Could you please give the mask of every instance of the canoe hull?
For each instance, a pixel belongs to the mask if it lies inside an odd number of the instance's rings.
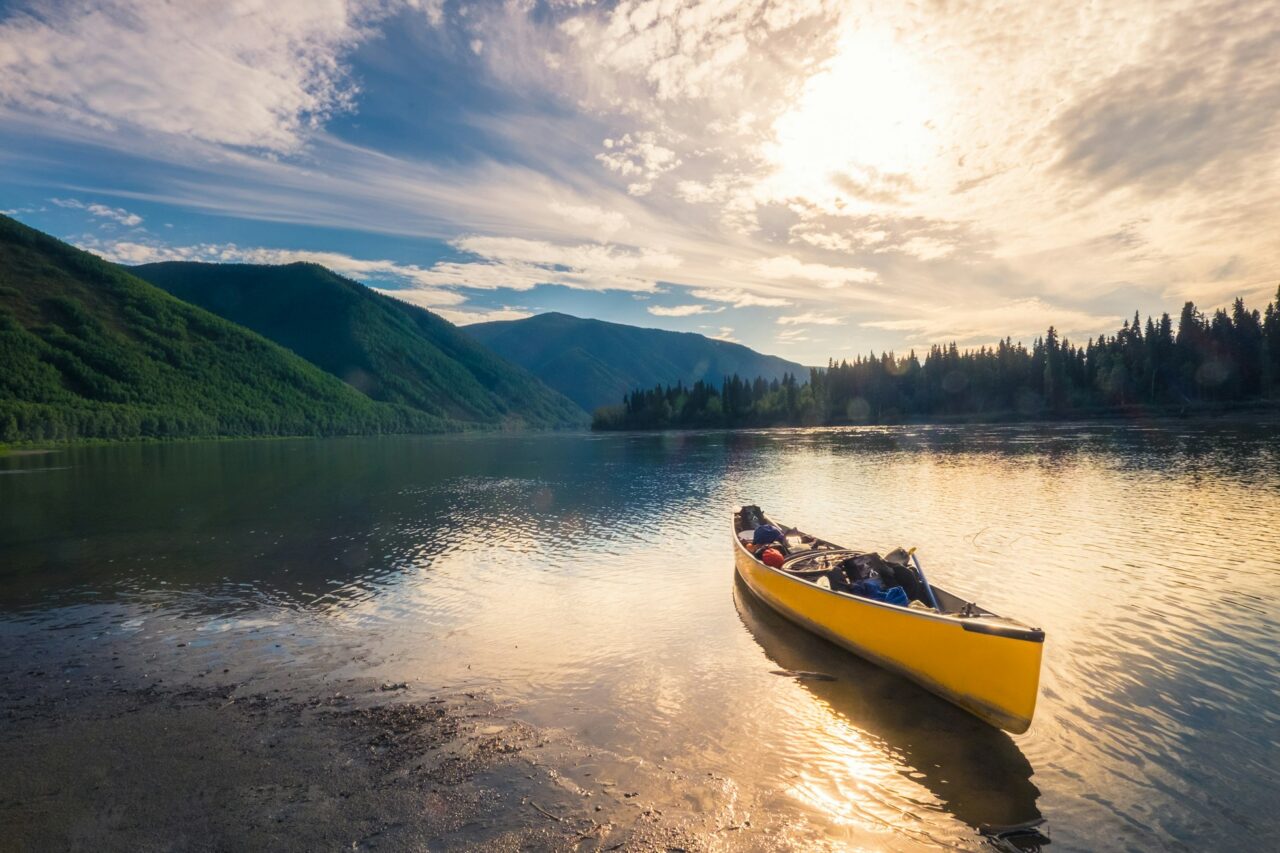
[[[735,538],[735,570],[755,595],[787,619],[872,662],[899,673],[997,727],[1019,735],[1030,727],[1038,695],[1042,642],[967,629],[963,619],[882,603],[828,590],[767,566],[754,558]]]

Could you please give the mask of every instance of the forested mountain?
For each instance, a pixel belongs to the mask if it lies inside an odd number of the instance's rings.
[[[522,320],[490,322],[466,326],[463,330],[504,357],[523,366],[588,411],[615,403],[633,389],[661,384],[707,382],[718,386],[724,378],[736,374],[774,380],[790,373],[807,373],[807,368],[777,357],[760,354],[742,345],[709,339],[701,335],[642,328],[549,312]]]
[[[522,368],[506,362],[443,319],[426,310],[383,295],[315,264],[297,263],[281,266],[169,262],[132,267],[131,271],[178,297],[251,329],[285,347],[376,400],[403,404],[444,419],[511,427],[550,427],[585,426],[586,413]]]
[[[376,403],[292,353],[258,335],[186,303],[100,259],[1,215],[0,220],[0,441],[185,436],[312,435],[437,431],[457,425],[407,407]]]
[[[1053,327],[1029,349],[1008,339],[994,346],[960,352],[956,345],[932,347],[922,363],[913,351],[904,358],[889,353],[830,363],[825,370],[812,369],[806,377],[747,381],[735,375],[719,384],[659,386],[627,393],[619,404],[598,411],[593,424],[597,429],[881,423],[916,418],[979,416],[985,418],[1107,414],[1116,411],[1191,411],[1261,400],[1280,401],[1280,287],[1275,300],[1262,311],[1247,309],[1242,299],[1206,318],[1190,301],[1182,308],[1176,332],[1169,314],[1143,321],[1137,314],[1113,336],[1101,336],[1078,347],[1059,336]]]

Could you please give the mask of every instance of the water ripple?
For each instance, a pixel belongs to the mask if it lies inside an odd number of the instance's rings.
[[[537,723],[570,728],[589,743],[692,774],[716,773],[732,781],[737,807],[787,815],[798,835],[866,847],[976,847],[975,826],[1047,816],[1066,849],[1185,849],[1247,845],[1275,830],[1280,620],[1280,438],[1274,429],[1238,424],[1103,424],[809,429],[730,433],[258,443],[84,449],[39,458],[41,477],[0,477],[0,639],[32,661],[44,655],[175,677],[228,663],[265,674],[282,667],[323,680],[356,672],[438,685],[486,685]],[[1015,739],[784,622],[732,582],[727,513],[741,503],[760,503],[774,516],[854,547],[918,546],[932,581],[1047,630],[1040,705],[1032,731]],[[835,675],[835,682],[796,681],[771,674],[778,670],[813,670]],[[176,643],[198,652],[178,659]]]

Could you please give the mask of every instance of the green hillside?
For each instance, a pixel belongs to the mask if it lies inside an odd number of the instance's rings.
[[[601,406],[620,404],[624,395],[636,389],[682,382],[688,386],[700,380],[718,387],[725,377],[736,375],[748,378],[782,379],[786,373],[807,379],[809,368],[777,357],[761,354],[742,345],[709,339],[702,335],[642,328],[550,312],[522,320],[485,323],[462,327],[464,331],[500,355],[526,368],[589,412]]]
[[[460,425],[402,406],[376,403],[274,343],[174,297],[115,266],[13,220],[0,215],[0,434],[2,441],[195,436],[315,435],[438,431]]]
[[[378,293],[315,264],[298,263],[282,266],[171,262],[131,267],[132,272],[182,299],[260,333],[377,400],[407,405],[444,419],[477,422],[506,427],[548,428],[586,425],[586,413],[524,369],[508,363],[446,321],[428,311]]]

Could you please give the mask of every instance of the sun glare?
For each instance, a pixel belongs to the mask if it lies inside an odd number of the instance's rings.
[[[928,163],[937,145],[937,100],[919,63],[886,32],[854,31],[844,36],[833,59],[806,81],[796,105],[778,118],[773,127],[775,140],[765,151],[777,169],[770,184],[776,198],[802,197],[823,205],[864,207],[891,201],[916,182],[916,173]]]

